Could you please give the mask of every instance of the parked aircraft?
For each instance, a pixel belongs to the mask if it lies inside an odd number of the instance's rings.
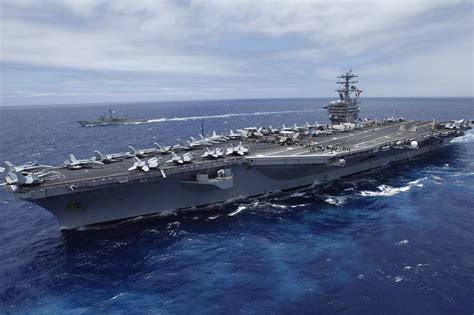
[[[51,166],[39,164],[37,161],[27,163],[22,165],[16,165],[18,166],[12,165],[14,164],[9,161],[5,161],[4,163],[8,172],[26,172],[36,170],[49,169],[54,167]]]
[[[242,156],[248,153],[249,149],[243,146],[241,142],[240,142],[238,146],[234,146],[233,143],[231,147],[226,149],[226,155],[238,155]]]
[[[137,157],[136,156],[133,158],[134,162],[133,164],[128,170],[128,171],[137,170],[141,170],[145,172],[147,172],[149,171],[149,167],[146,162],[141,160]]]
[[[154,144],[156,148],[156,152],[162,154],[166,154],[170,152],[170,150],[174,147],[170,146],[165,146],[158,143],[154,143]]]
[[[206,147],[206,151],[203,153],[201,157],[206,158],[212,158],[216,159],[223,156],[224,154],[224,152],[222,148],[216,148],[212,150]]]
[[[213,130],[213,134],[206,139],[208,139],[214,141],[220,142],[224,142],[228,140],[228,136],[227,138],[224,134],[219,135],[214,131]]]
[[[191,162],[194,158],[194,154],[190,153],[186,153],[182,155],[178,155],[174,152],[171,152],[172,156],[172,158],[166,162],[170,163],[172,162],[178,164],[191,163]]]
[[[69,159],[64,162],[65,166],[71,169],[75,169],[88,168],[92,167],[95,165],[103,165],[104,163],[100,161],[96,161],[94,158],[88,159],[77,159],[73,154],[69,154]]]
[[[244,136],[244,133],[238,130],[237,129],[237,133],[233,133],[235,132],[232,130],[230,130],[230,133],[226,136],[230,139],[234,139],[234,140],[238,139],[242,139],[242,138],[246,137],[246,133]]]
[[[130,155],[133,156],[140,157],[144,157],[158,152],[156,148],[144,149],[138,150],[131,146],[128,146]]]
[[[94,151],[95,156],[95,160],[98,161],[102,162],[106,164],[120,161],[124,158],[129,158],[133,156],[128,152],[116,153],[108,154],[104,154],[99,151],[95,150],[97,151]]]
[[[244,137],[252,138],[256,138],[263,137],[262,131],[263,129],[262,127],[258,128],[254,127],[245,127],[247,128],[236,130],[239,132],[240,132],[246,136]]]
[[[34,172],[26,174],[25,175],[20,172],[8,172],[8,173],[5,179],[6,179],[6,183],[9,185],[32,185],[42,183],[45,179],[46,177],[55,176],[59,175],[59,173],[54,171],[40,172],[42,171],[38,172]]]

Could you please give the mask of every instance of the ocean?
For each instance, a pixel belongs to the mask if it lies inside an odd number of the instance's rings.
[[[473,314],[474,303],[474,132],[470,132],[443,148],[414,160],[320,186],[223,203],[199,211],[131,219],[104,228],[88,228],[62,233],[54,217],[45,210],[15,198],[0,188],[0,314],[269,314],[307,313],[380,314]],[[36,160],[48,164],[62,163],[71,152],[78,157],[91,157],[96,149],[108,153],[126,151],[129,144],[137,148],[151,147],[154,142],[167,144],[199,134],[203,118],[206,133],[219,132],[250,126],[327,122],[327,114],[321,107],[330,99],[267,99],[111,104],[117,114],[149,119],[147,123],[99,127],[80,127],[77,120],[94,118],[109,108],[107,104],[0,107],[0,159],[20,163]],[[367,98],[362,100],[360,116],[381,119],[388,116],[402,116],[408,119],[474,119],[474,98]]]

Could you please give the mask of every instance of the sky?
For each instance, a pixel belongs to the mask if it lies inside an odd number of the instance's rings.
[[[450,0],[436,1],[401,0],[395,1],[285,1],[177,0],[173,1],[129,0],[1,0],[0,55],[1,78],[0,105],[18,105],[220,99],[325,97],[335,96],[335,76],[351,69],[359,75],[359,86],[365,97],[422,96],[474,96],[473,74],[474,70],[474,2]]]

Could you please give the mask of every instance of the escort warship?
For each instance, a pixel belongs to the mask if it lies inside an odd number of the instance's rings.
[[[385,166],[390,162],[398,162],[408,160],[436,149],[465,133],[470,128],[470,123],[465,121],[408,121],[402,118],[389,118],[379,121],[358,118],[360,90],[356,86],[356,75],[350,71],[339,77],[338,99],[326,105],[331,124],[306,124],[301,126],[263,127],[249,127],[225,134],[215,134],[191,139],[172,146],[156,145],[152,148],[138,150],[129,146],[128,152],[107,154],[95,150],[95,158],[79,159],[72,155],[60,166],[55,167],[34,163],[18,166],[6,161],[8,171],[4,187],[18,198],[38,205],[48,210],[57,218],[61,229],[71,229],[139,216],[178,211],[219,203],[233,199],[253,196],[327,182]]]
[[[79,120],[78,122],[82,127],[97,126],[116,125],[121,124],[146,122],[146,120],[144,119],[138,119],[126,116],[116,116],[115,117],[113,109],[109,109],[108,113],[101,114],[100,116],[93,120]]]

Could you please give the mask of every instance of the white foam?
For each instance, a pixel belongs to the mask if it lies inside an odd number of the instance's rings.
[[[423,187],[423,186],[422,182],[426,180],[428,178],[426,177],[410,182],[409,182],[407,186],[397,187],[393,187],[389,185],[381,185],[377,187],[379,191],[362,191],[359,193],[363,196],[373,197],[376,196],[392,196],[400,193],[409,191],[412,187]]]
[[[233,216],[237,214],[246,209],[248,208],[245,206],[240,206],[233,212],[228,214],[228,216]]]
[[[302,192],[296,192],[292,193],[289,197],[308,197],[307,194],[308,193]]]
[[[444,181],[444,179],[438,176],[432,175],[432,178],[438,181]]]
[[[5,171],[6,169],[2,167],[0,167],[0,173],[6,172]]]
[[[337,206],[341,206],[345,204],[346,200],[346,197],[341,197],[342,196],[338,197],[329,197],[324,200],[326,203]]]
[[[423,264],[419,263],[418,265],[417,263],[417,267],[420,267],[427,266],[430,264]]]
[[[270,204],[270,206],[274,207],[275,208],[286,209],[289,207],[285,205],[274,204]]]
[[[451,141],[453,143],[469,143],[474,142],[474,133],[472,132],[468,132],[463,136],[456,138]]]
[[[304,203],[303,204],[293,205],[289,207],[291,208],[295,208],[304,207],[308,205],[309,204]]]
[[[405,245],[409,243],[409,240],[405,239],[403,240],[402,240],[396,243],[398,245]]]
[[[122,293],[119,294],[114,296],[115,297],[110,298],[110,300],[114,300],[118,298],[124,294]]]
[[[221,216],[219,213],[218,215],[212,216],[211,216],[207,219],[211,220],[214,220],[220,217]]]
[[[370,196],[368,197],[378,196],[392,196],[397,194],[401,192],[405,192],[409,190],[410,190],[411,186],[408,186],[396,188],[393,187],[388,185],[381,185],[377,187],[380,191],[361,191],[360,195],[365,196]]]
[[[403,276],[402,276],[397,276],[393,278],[394,282],[400,282],[405,279],[404,278]]]

